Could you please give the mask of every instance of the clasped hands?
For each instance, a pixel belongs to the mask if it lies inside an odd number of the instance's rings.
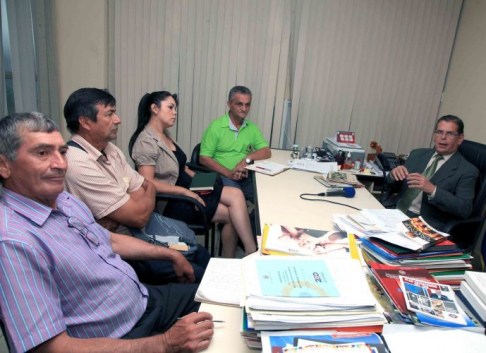
[[[244,167],[248,166],[244,158],[243,160],[238,163],[235,167],[234,169],[229,171],[230,173],[226,176],[230,179],[235,181],[239,181],[240,180],[248,177],[248,170]]]
[[[426,177],[419,173],[409,173],[405,166],[398,166],[391,171],[393,178],[397,181],[402,181],[406,179],[409,188],[414,188],[419,189],[429,195],[433,193],[435,189],[435,185],[430,182]]]

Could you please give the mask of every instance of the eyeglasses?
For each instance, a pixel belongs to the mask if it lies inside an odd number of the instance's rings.
[[[445,135],[447,137],[445,138],[450,138],[459,136],[460,134],[455,132],[439,130],[439,129],[434,132],[436,136],[441,136],[441,137]]]
[[[73,228],[77,230],[83,237],[86,241],[92,244],[96,247],[100,246],[99,245],[99,240],[98,238],[93,232],[89,231],[87,227],[77,218],[72,216],[72,217],[67,218],[68,226],[69,228]]]

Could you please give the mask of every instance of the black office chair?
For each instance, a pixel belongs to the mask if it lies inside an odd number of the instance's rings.
[[[204,235],[204,247],[210,251],[211,256],[214,256],[215,252],[215,223],[211,222],[211,220],[208,220],[205,213],[201,212],[204,219],[200,222],[192,222],[186,223],[189,228],[194,231],[195,235]],[[203,209],[204,207],[201,203],[193,198],[181,195],[176,195],[164,193],[156,193],[156,201],[171,201],[186,202],[191,204],[199,209]],[[208,243],[211,237],[211,245]]]
[[[192,170],[196,172],[206,172],[204,173],[210,172],[214,172],[214,171],[200,164],[199,160],[200,152],[200,143],[194,147],[194,148],[192,152],[190,162],[186,163],[187,166]]]
[[[385,208],[395,207],[396,203],[396,195],[397,189],[393,188],[392,186],[387,184],[386,179],[387,172],[391,172],[391,168],[386,156],[382,153],[378,153],[380,154],[376,154],[376,164],[382,169],[383,173],[382,187],[380,196],[379,201]]]
[[[4,324],[2,320],[0,320],[0,328],[2,332],[3,336],[4,341],[5,340],[7,348],[7,352],[10,352],[10,348],[8,339],[6,335],[6,332]]]
[[[484,219],[484,212],[486,201],[486,145],[468,140],[464,140],[458,150],[464,158],[476,167],[479,171],[479,175],[476,183],[475,196],[473,203],[473,209],[469,218],[465,220],[452,221],[446,224],[444,231],[451,234],[451,239],[466,246],[468,249],[473,244],[475,239],[478,237],[480,230],[480,226]]]
[[[203,216],[203,220],[200,222],[196,222],[186,223],[189,228],[194,231],[195,235],[204,235],[204,245],[207,250],[210,251],[211,256],[214,256],[215,250],[215,223],[214,223],[207,219],[205,214],[206,213],[202,212]],[[204,206],[196,200],[192,198],[186,196],[180,195],[176,195],[165,193],[156,193],[156,205],[158,201],[176,201],[187,202],[200,209],[204,209]],[[198,168],[197,166],[193,166],[190,162],[185,164],[192,170],[198,172],[210,172],[212,171],[204,167]],[[136,170],[138,170],[136,163],[132,158]],[[197,145],[198,150],[197,155],[199,155],[199,148],[200,144]],[[211,237],[211,245],[208,243]],[[131,233],[134,233],[132,228]],[[192,155],[191,161],[193,157]],[[194,156],[194,150],[193,153]]]
[[[486,220],[483,220],[475,240],[473,244],[471,254],[473,258],[471,262],[474,271],[486,272]]]

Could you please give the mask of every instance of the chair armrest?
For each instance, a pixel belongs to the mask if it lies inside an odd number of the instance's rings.
[[[397,201],[396,197],[391,197],[396,194],[397,194],[399,189],[397,185],[388,183],[385,173],[384,172],[383,182],[383,186],[381,195],[379,201],[385,208],[392,208],[396,207]]]
[[[474,216],[464,220],[456,220],[448,222],[443,229],[443,231],[450,234],[450,240],[456,243],[459,247],[463,249],[467,252],[471,252],[472,248],[476,242],[481,229],[481,225],[484,220],[484,218],[480,216]]]
[[[156,196],[156,200],[173,201],[178,201],[187,202],[192,204],[198,208],[201,212],[202,214],[204,227],[209,227],[210,222],[208,221],[206,217],[206,213],[201,210],[204,210],[204,207],[200,202],[193,198],[187,196],[164,193],[157,193]]]
[[[461,220],[454,220],[447,222],[443,229],[444,232],[449,234],[457,227],[467,226],[471,226],[475,224],[479,224],[483,221],[483,217],[479,216],[475,216],[467,219]]]

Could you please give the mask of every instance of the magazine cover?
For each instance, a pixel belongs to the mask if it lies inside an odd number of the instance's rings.
[[[318,230],[279,225],[269,225],[268,231],[264,240],[263,247],[265,251],[274,251],[287,254],[311,256],[325,255],[335,257],[342,257],[349,258],[349,245],[346,232]]]
[[[416,279],[432,282],[436,282],[434,278],[425,268],[415,267],[408,268],[402,267],[392,266],[371,262],[370,266],[375,277],[389,296],[393,301],[398,309],[402,313],[411,313],[407,310],[407,306],[405,301],[404,294],[401,287],[400,276],[404,276]]]
[[[312,341],[318,343],[336,344],[355,343],[364,343],[370,346],[374,352],[380,353],[384,353],[387,351],[383,342],[379,335],[372,333],[352,333],[354,332],[344,333],[330,332],[326,333],[322,332],[298,331],[282,331],[270,332],[262,331],[262,353],[281,353],[285,347],[292,347],[300,345],[304,341]]]
[[[440,232],[429,225],[425,221],[422,217],[416,217],[403,221],[402,223],[404,227],[403,230],[403,234],[416,242],[421,245],[421,249],[425,249],[437,243],[446,239],[450,234]]]
[[[453,292],[450,286],[441,284],[419,280],[408,277],[400,276],[401,285],[405,295],[404,295],[408,310],[423,314],[437,319],[462,325],[466,325],[466,322],[462,314],[462,310],[460,310],[457,303]]]

